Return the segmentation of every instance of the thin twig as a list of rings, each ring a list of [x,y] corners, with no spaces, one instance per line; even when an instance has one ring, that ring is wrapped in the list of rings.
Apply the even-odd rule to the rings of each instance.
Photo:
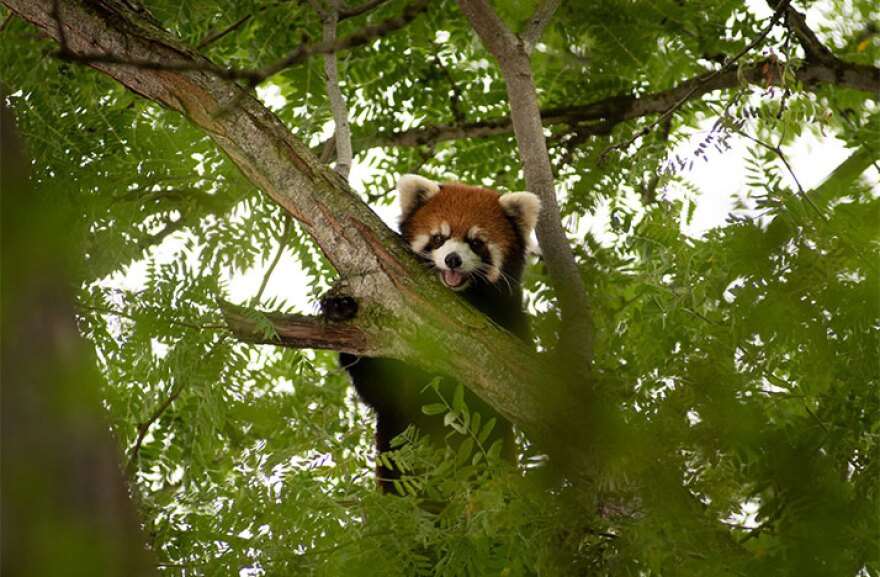
[[[138,242],[138,246],[143,250],[160,243],[168,236],[184,227],[187,223],[186,219],[182,216],[176,220],[165,218],[165,226],[155,234],[149,235],[143,238]]]
[[[435,54],[430,57],[430,61],[438,67],[442,71],[450,86],[450,90],[449,99],[450,109],[456,124],[464,124],[466,117],[459,105],[462,100],[462,94],[460,89],[447,66],[443,62],[439,54]]]
[[[824,213],[813,201],[803,188],[780,146],[781,145],[772,145],[752,136],[743,130],[736,130],[737,133],[758,145],[772,152],[778,156],[789,173],[798,189],[800,197],[806,201],[814,210],[820,218],[827,221],[827,217]]]
[[[285,248],[292,226],[293,219],[290,215],[285,213],[285,217],[283,229],[279,239],[279,244],[276,252],[263,278],[260,286],[257,292],[252,299],[252,305],[256,305],[260,300],[267,286],[269,280],[279,262]]]
[[[206,59],[173,61],[126,58],[111,54],[87,53],[75,53],[68,46],[60,20],[57,19],[60,37],[57,57],[64,60],[90,64],[116,64],[152,70],[175,71],[179,72],[194,71],[206,71],[226,80],[245,80],[249,87],[253,87],[274,75],[305,60],[315,54],[333,53],[365,45],[380,37],[387,35],[406,26],[428,7],[430,0],[416,0],[406,6],[399,15],[386,19],[375,25],[364,27],[354,34],[330,42],[304,43],[294,49],[280,60],[261,69],[243,69],[219,66]]]
[[[641,194],[641,198],[643,205],[653,204],[656,200],[656,196],[657,188],[659,184],[661,176],[661,171],[654,170],[649,180],[642,189]],[[667,117],[661,126],[660,140],[665,147],[668,143],[672,125],[672,117]]]
[[[552,19],[561,4],[561,0],[544,0],[537,8],[529,20],[520,36],[525,46],[527,54],[531,53],[538,42],[544,30]]]
[[[700,84],[696,84],[653,122],[639,131],[628,140],[611,145],[600,154],[597,161],[601,163],[612,150],[627,148],[640,138],[650,132],[691,98],[694,93],[699,89]],[[707,83],[723,72],[728,70],[741,58],[762,42],[776,24],[789,4],[790,0],[783,0],[779,5],[773,15],[769,24],[756,39],[751,42],[742,50],[725,63],[721,68],[703,77],[700,83]]]
[[[3,20],[2,24],[0,24],[0,32],[5,31],[13,19],[15,15],[15,13],[10,10],[9,12]]]
[[[278,62],[263,69],[262,74],[267,78],[293,65],[302,61],[310,55],[320,53],[333,53],[367,44],[375,39],[396,31],[406,26],[428,7],[430,0],[416,0],[406,6],[400,14],[382,21],[379,24],[365,27],[358,32],[344,38],[315,44],[305,44],[292,51],[288,56]]]
[[[214,43],[243,26],[247,21],[253,17],[253,14],[248,14],[241,18],[237,21],[223,30],[206,36],[197,46],[200,50]]]
[[[156,422],[180,394],[185,387],[186,381],[180,380],[174,387],[171,392],[149,417],[148,420],[140,424],[137,429],[138,433],[135,443],[129,452],[126,470],[130,477],[133,473],[137,457],[147,432],[154,422]]]
[[[334,137],[336,157],[335,170],[347,181],[351,170],[353,158],[350,123],[348,109],[339,81],[337,57],[336,53],[325,53],[323,57],[325,74],[325,83],[331,110],[334,121]],[[331,43],[336,40],[338,20],[341,3],[332,0],[325,9],[319,0],[308,0],[321,18],[323,27],[323,39],[325,43]]]
[[[339,21],[358,16],[376,8],[388,1],[389,0],[371,0],[358,6],[352,7],[343,7],[339,13]]]

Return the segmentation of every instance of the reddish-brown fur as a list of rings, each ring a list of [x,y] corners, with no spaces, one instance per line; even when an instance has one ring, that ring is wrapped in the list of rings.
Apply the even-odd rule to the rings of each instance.
[[[401,223],[401,233],[409,242],[419,234],[429,235],[444,222],[449,224],[452,238],[465,238],[472,227],[477,226],[481,231],[482,238],[495,244],[502,250],[504,263],[513,257],[512,251],[522,251],[522,241],[518,239],[514,228],[500,206],[498,193],[488,189],[460,184],[443,184],[438,193],[432,197],[408,219]]]

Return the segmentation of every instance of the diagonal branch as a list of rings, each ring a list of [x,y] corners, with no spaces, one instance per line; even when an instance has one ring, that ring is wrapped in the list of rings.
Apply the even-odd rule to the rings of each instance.
[[[157,407],[147,420],[139,424],[137,428],[137,437],[132,447],[129,452],[126,470],[130,477],[134,471],[139,452],[146,435],[150,428],[162,415],[171,405],[181,393],[185,387],[186,382],[181,380],[174,387],[166,398]]]
[[[376,8],[387,2],[389,0],[369,0],[360,5],[352,7],[344,7],[340,10],[339,19],[341,21],[350,18],[358,16]]]
[[[337,173],[321,164],[309,150],[275,115],[237,84],[201,70],[154,70],[94,61],[90,64],[141,96],[180,113],[209,135],[246,177],[299,222],[304,232],[311,236],[340,275],[343,294],[358,301],[358,318],[350,324],[363,334],[365,345],[356,347],[360,354],[401,360],[464,383],[538,443],[552,448],[554,439],[566,438],[560,423],[547,416],[548,394],[546,383],[555,381],[556,368],[435,280],[418,261],[407,245],[364,204]],[[104,55],[124,62],[137,61],[199,63],[205,60],[175,37],[132,9],[127,0],[103,0],[99,3],[59,0],[59,7],[70,51]],[[52,0],[0,0],[20,16],[56,41],[60,41]],[[575,457],[584,461],[580,470],[587,471],[587,453]],[[326,323],[345,331],[349,323]],[[313,346],[331,346],[329,338]]]
[[[251,300],[255,304],[259,302],[268,284],[269,280],[280,260],[285,248],[290,235],[293,220],[289,215],[285,215],[283,229],[279,239],[277,250],[265,273],[257,292]]]
[[[745,82],[761,86],[781,85],[785,62],[768,58],[747,64],[738,70],[728,70],[720,74],[713,71],[706,72],[681,82],[673,88],[635,97],[630,94],[622,94],[586,104],[544,109],[540,113],[543,126],[569,125],[573,132],[588,135],[608,135],[618,123],[651,114],[661,114],[680,100],[691,101],[711,92],[739,87]],[[446,141],[468,138],[483,138],[507,134],[514,130],[510,115],[483,120],[445,125],[430,125],[384,135],[355,136],[354,143],[357,151],[375,147],[402,147],[431,145]],[[825,84],[832,84],[880,96],[880,68],[837,61],[834,65],[807,63],[795,71],[795,80],[810,88]]]
[[[778,0],[768,0],[768,4],[775,10],[784,9],[786,18],[786,25],[794,32],[804,49],[807,61],[828,64],[833,63],[836,59],[828,48],[822,43],[811,29],[807,25],[805,15],[799,12],[787,2],[781,2]]]
[[[239,29],[249,20],[253,17],[253,14],[247,14],[235,22],[224,29],[210,34],[203,38],[196,47],[202,49],[220,40],[229,34]],[[266,7],[261,7],[260,11],[266,9]]]

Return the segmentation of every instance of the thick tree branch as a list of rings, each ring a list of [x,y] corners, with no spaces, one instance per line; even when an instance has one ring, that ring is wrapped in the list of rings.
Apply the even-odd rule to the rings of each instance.
[[[298,221],[306,233],[310,234],[341,276],[345,293],[359,301],[357,328],[363,335],[364,344],[350,347],[358,353],[399,359],[469,384],[473,391],[539,442],[549,445],[565,435],[560,422],[546,416],[547,399],[552,396],[555,370],[522,343],[450,292],[421,266],[408,247],[351,191],[344,179],[324,165],[274,115],[236,84],[191,65],[205,62],[201,56],[132,9],[125,0],[104,0],[99,4],[65,0],[58,3],[70,52],[107,55],[106,60],[181,63],[177,70],[159,70],[95,61],[90,64],[139,94],[183,114],[213,138],[245,175]],[[10,8],[57,41],[60,37],[52,0],[1,0]],[[322,344],[333,339],[322,337]]]
[[[483,0],[458,0],[459,7],[486,47],[498,62],[506,84],[512,124],[517,142],[527,188],[541,198],[542,208],[536,232],[543,251],[545,265],[556,292],[563,323],[559,352],[576,373],[584,374],[592,364],[593,338],[593,323],[590,302],[570,245],[561,224],[561,218],[555,192],[555,183],[543,130],[536,90],[528,56],[522,40],[512,33],[491,7]]]
[[[768,5],[775,10],[784,9],[786,20],[786,24],[795,34],[803,47],[807,61],[819,63],[832,64],[836,59],[828,48],[822,43],[811,29],[807,26],[805,15],[799,12],[787,2],[782,2],[779,0],[768,0]]]
[[[738,70],[728,70],[720,74],[709,71],[684,81],[669,89],[637,97],[626,93],[587,104],[541,110],[541,121],[544,126],[569,125],[573,131],[590,135],[608,135],[617,123],[648,115],[662,113],[686,96],[685,101],[691,101],[711,92],[739,87],[744,82],[761,86],[778,86],[782,84],[782,70],[786,67],[784,62],[768,58],[747,64]],[[513,124],[509,115],[485,120],[449,125],[431,125],[385,135],[355,136],[354,144],[357,151],[375,147],[398,147],[431,145],[447,141],[468,138],[483,138],[513,133]],[[826,64],[807,63],[794,71],[795,79],[809,88],[830,84],[871,93],[880,97],[880,68],[838,61],[832,65]]]
[[[228,326],[237,339],[259,344],[276,344],[294,348],[311,348],[338,351],[361,355],[371,354],[371,350],[368,337],[364,330],[353,324],[328,323],[323,317],[303,315],[286,315],[268,312],[260,313],[255,318],[255,311],[226,302],[220,302],[221,309]],[[271,331],[266,330],[271,325]]]

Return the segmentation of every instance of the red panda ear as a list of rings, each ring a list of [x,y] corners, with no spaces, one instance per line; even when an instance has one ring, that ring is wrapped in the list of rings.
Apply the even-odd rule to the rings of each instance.
[[[503,211],[516,225],[519,229],[524,239],[529,239],[537,221],[541,206],[540,199],[534,194],[527,192],[506,193],[499,197],[499,202]]]
[[[438,184],[426,178],[411,173],[401,176],[397,184],[397,189],[400,193],[401,221],[405,220],[410,216],[429,199],[439,192],[440,188]]]

